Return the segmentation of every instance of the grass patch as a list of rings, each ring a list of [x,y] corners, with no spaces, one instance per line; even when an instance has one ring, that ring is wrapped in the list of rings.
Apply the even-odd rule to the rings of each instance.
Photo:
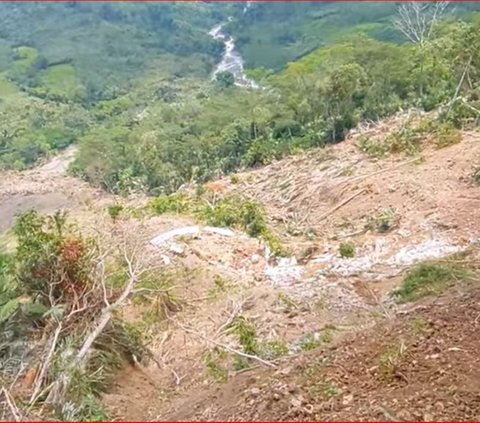
[[[282,357],[288,354],[289,350],[288,345],[284,341],[276,340],[270,340],[264,342],[260,344],[259,349],[259,355],[263,358],[267,360],[274,360],[278,358]]]
[[[232,323],[228,328],[228,332],[236,336],[239,343],[242,346],[244,353],[256,355],[258,346],[256,331],[255,327],[252,322],[243,316],[238,316]]]
[[[428,323],[424,318],[420,316],[415,316],[417,317],[412,318],[410,322],[413,332],[417,335],[421,335],[428,331]]]
[[[223,278],[219,275],[215,275],[213,278],[213,285],[209,290],[207,295],[210,300],[214,300],[218,298],[220,295],[225,293],[234,288],[234,285],[232,284],[227,280]]]
[[[314,334],[310,333],[304,336],[300,340],[300,348],[302,351],[306,351],[314,349],[324,344],[330,343],[333,339],[333,334],[334,326],[325,329],[322,333],[318,334],[318,333]]]
[[[365,229],[380,233],[386,233],[390,231],[394,227],[396,218],[396,209],[389,207],[384,209],[380,214],[374,217],[370,216],[367,217],[367,220],[365,225]]]
[[[276,302],[279,306],[283,308],[285,312],[289,313],[299,308],[300,306],[299,302],[294,299],[283,292],[279,292],[277,296],[277,300]]]
[[[110,205],[107,207],[107,211],[112,220],[116,220],[120,214],[123,210],[123,206],[118,204],[112,204],[114,205]]]
[[[224,351],[216,347],[211,350],[205,353],[202,360],[207,372],[212,378],[218,382],[226,382],[228,378],[228,373],[226,368],[222,364],[228,356]]]
[[[8,96],[17,94],[20,92],[16,86],[5,78],[3,75],[0,75],[0,96]]]
[[[402,152],[410,156],[417,154],[419,152],[421,136],[422,131],[411,126],[411,125],[407,123],[398,130],[393,132],[382,140],[373,140],[367,136],[360,136],[357,145],[360,150],[368,155],[368,156],[378,158],[383,157],[389,154],[396,154]]]
[[[312,395],[319,396],[326,400],[333,398],[338,395],[339,391],[338,387],[334,381],[330,381],[328,382],[323,382],[317,383],[309,387],[308,392]]]
[[[448,287],[456,282],[465,280],[469,277],[471,272],[461,263],[445,261],[432,261],[419,264],[409,271],[403,280],[401,285],[393,294],[399,303],[414,301],[427,296],[441,293]]]

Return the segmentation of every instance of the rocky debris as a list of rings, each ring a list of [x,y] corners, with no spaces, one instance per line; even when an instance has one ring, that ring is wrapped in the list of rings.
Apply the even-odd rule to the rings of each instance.
[[[296,260],[293,256],[289,258],[280,258],[275,266],[267,265],[265,271],[265,275],[272,283],[273,287],[278,287],[287,286],[295,283],[301,281],[303,272],[304,270],[302,266],[298,265]]]
[[[441,258],[451,254],[456,253],[462,250],[460,246],[453,245],[446,241],[441,239],[437,239],[433,238],[422,242],[416,245],[410,245],[402,248],[392,257],[385,262],[387,265],[408,266],[424,260]]]
[[[452,244],[446,240],[434,237],[417,243],[412,243],[398,249],[398,244],[391,242],[389,245],[385,239],[377,239],[371,252],[358,257],[350,258],[342,258],[330,252],[314,258],[311,262],[325,265],[317,273],[319,276],[332,274],[336,274],[343,277],[358,275],[365,275],[371,280],[377,280],[390,274],[399,272],[396,268],[409,266],[422,261],[432,259],[439,259],[452,254],[462,251],[464,247]],[[378,269],[382,266],[386,269],[386,274]],[[398,251],[391,255],[394,250]]]
[[[232,237],[236,235],[234,231],[224,228],[211,227],[191,226],[186,226],[184,227],[176,228],[163,233],[150,240],[150,243],[155,246],[159,247],[163,246],[171,239],[182,236],[194,236],[199,234],[202,232],[209,233],[218,234],[223,236]]]

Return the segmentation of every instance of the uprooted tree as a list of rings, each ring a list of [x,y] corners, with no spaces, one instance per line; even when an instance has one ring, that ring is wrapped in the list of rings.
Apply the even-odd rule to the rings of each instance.
[[[148,264],[138,245],[133,245],[132,237],[127,235],[118,237],[118,242],[111,238],[108,243],[100,242],[98,238],[84,237],[72,226],[68,224],[64,214],[44,217],[30,211],[18,217],[14,230],[18,243],[15,254],[2,256],[0,264],[0,375],[2,381],[24,380],[22,401],[33,411],[39,403],[45,405],[63,419],[80,420],[92,414],[92,408],[97,408],[98,418],[105,418],[95,397],[105,386],[107,378],[114,368],[121,366],[123,360],[141,360],[147,353],[139,332],[121,319],[118,310],[134,292],[135,284],[148,269]],[[4,401],[12,418],[21,417],[20,413],[5,390]]]

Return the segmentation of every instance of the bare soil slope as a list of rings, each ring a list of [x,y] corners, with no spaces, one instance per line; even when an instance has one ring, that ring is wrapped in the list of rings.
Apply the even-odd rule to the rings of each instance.
[[[476,282],[458,283],[445,295],[415,304],[397,304],[391,295],[414,264],[430,259],[436,259],[467,250],[472,252],[468,259],[478,264],[478,241],[480,234],[480,192],[472,177],[480,158],[480,133],[464,132],[460,143],[436,150],[426,138],[420,157],[407,157],[401,153],[373,160],[357,148],[359,133],[351,135],[345,142],[325,149],[313,150],[210,184],[221,193],[238,192],[263,203],[270,225],[290,252],[290,257],[272,261],[263,243],[238,231],[219,233],[199,231],[192,235],[171,237],[155,247],[150,241],[171,231],[199,224],[191,216],[156,216],[126,212],[113,222],[106,213],[106,206],[116,201],[128,206],[144,206],[146,198],[115,199],[65,175],[65,160],[57,159],[41,168],[21,173],[7,173],[0,181],[0,233],[8,229],[17,213],[33,206],[43,213],[62,207],[68,209],[86,231],[90,227],[114,237],[126,227],[139,238],[159,266],[171,297],[166,307],[155,310],[128,304],[122,312],[134,323],[141,324],[154,358],[147,364],[121,369],[103,400],[112,418],[122,420],[235,420],[476,419],[480,418],[480,390],[477,358],[480,293]],[[258,343],[282,345],[283,357],[251,358],[246,369],[234,362],[242,348],[238,338],[227,328],[239,316],[252,323]],[[361,133],[380,140],[401,123],[398,117]],[[339,248],[343,242],[354,245],[354,257],[340,257]],[[145,321],[146,312],[163,316],[154,324]],[[206,360],[214,352],[214,361]]]
[[[463,285],[411,312],[412,305],[396,305],[390,294],[398,286],[407,270],[421,261],[443,257],[459,251],[472,250],[471,260],[478,261],[477,247],[480,221],[479,188],[473,183],[472,175],[480,156],[480,134],[466,131],[460,143],[441,149],[433,148],[426,139],[420,160],[400,154],[373,160],[357,149],[358,133],[343,143],[324,150],[314,150],[282,160],[260,169],[243,173],[212,183],[210,187],[221,192],[237,192],[261,201],[276,232],[291,252],[292,257],[270,265],[262,255],[262,247],[241,236],[228,239],[210,235],[183,242],[182,255],[167,253],[176,264],[183,266],[195,256],[199,267],[209,269],[210,276],[189,278],[196,290],[196,300],[184,289],[182,296],[185,308],[166,324],[167,338],[160,334],[159,355],[165,358],[161,366],[151,364],[147,369],[129,368],[120,373],[104,400],[113,417],[120,419],[173,420],[263,420],[480,419],[480,393],[476,357],[480,292],[474,283]],[[229,368],[227,384],[214,381],[203,360],[205,351],[214,347],[241,349],[238,342],[224,330],[235,315],[242,315],[254,322],[259,340],[280,340],[289,346],[289,355],[275,362],[275,370],[252,361],[253,369],[238,372]],[[202,300],[215,274],[228,278],[236,289],[228,290],[215,299]],[[331,328],[333,335],[333,345],[306,352],[297,346],[305,336],[321,337]],[[339,257],[339,246],[343,241],[355,244],[355,258]],[[383,137],[396,126],[394,121],[368,131],[372,137]],[[384,231],[377,228],[387,215],[389,227]]]

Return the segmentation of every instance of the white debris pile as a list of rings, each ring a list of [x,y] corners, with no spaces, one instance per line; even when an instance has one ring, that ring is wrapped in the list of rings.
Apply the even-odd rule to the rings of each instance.
[[[267,265],[265,272],[265,276],[272,281],[274,287],[288,286],[297,282],[301,280],[304,270],[302,266],[297,264],[296,258],[292,257],[290,258],[283,258],[279,259],[278,264],[274,266]]]
[[[366,256],[348,259],[346,258],[340,258],[333,254],[326,254],[315,260],[316,263],[323,262],[327,263],[327,266],[323,269],[318,271],[319,275],[334,273],[343,276],[347,276],[365,272],[371,269],[376,263],[375,259],[370,256]]]
[[[221,235],[230,237],[235,235],[234,231],[224,228],[208,227],[192,226],[177,228],[161,234],[151,240],[150,243],[155,246],[159,247],[163,246],[170,240],[176,237],[181,236],[193,236],[199,234],[200,232],[213,233]]]
[[[333,273],[343,277],[361,274],[372,271],[373,267],[379,265],[394,267],[408,266],[424,260],[440,258],[461,251],[461,247],[453,245],[444,240],[434,238],[412,245],[408,245],[403,247],[393,255],[387,253],[386,244],[383,242],[376,242],[372,252],[359,257],[349,258],[342,258],[332,253],[327,253],[315,258],[312,262],[319,263],[325,263],[325,267],[317,272],[318,275],[324,275]]]
[[[387,260],[385,264],[398,266],[411,265],[417,262],[430,259],[441,258],[454,253],[461,251],[461,247],[450,244],[444,240],[436,239],[430,239],[413,246],[407,246],[399,250],[394,256]]]

